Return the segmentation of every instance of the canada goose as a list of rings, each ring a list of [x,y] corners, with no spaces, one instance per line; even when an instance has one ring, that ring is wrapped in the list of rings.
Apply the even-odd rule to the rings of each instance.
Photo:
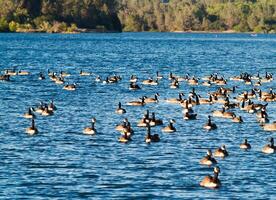
[[[101,82],[102,81],[100,76],[97,76],[95,79],[96,82]]]
[[[269,141],[270,141],[270,144],[265,145],[262,149],[262,152],[268,154],[270,154],[275,153],[276,147],[274,145],[274,139],[271,137]]]
[[[190,85],[198,85],[198,79],[197,79],[194,77],[190,79],[189,78],[188,83]]]
[[[47,106],[45,107],[44,107],[43,111],[41,113],[42,116],[50,116],[54,114],[52,110],[49,110]]]
[[[154,80],[150,77],[149,79],[145,80],[142,81],[142,84],[145,85],[158,85],[158,81],[156,80]]]
[[[246,138],[242,144],[240,144],[240,148],[245,150],[250,149],[251,149],[251,145],[249,144],[247,139]]]
[[[14,76],[18,75],[17,74],[17,71],[16,73],[15,69],[11,70],[5,70],[5,75]]]
[[[55,79],[55,83],[58,84],[64,84],[64,79],[62,77],[58,77]]]
[[[53,111],[57,110],[57,108],[54,104],[53,100],[51,100],[51,101],[48,105],[48,110]]]
[[[212,153],[211,150],[208,149],[207,151],[207,155],[203,157],[200,161],[200,164],[206,165],[210,166],[214,164],[218,164],[217,163],[216,159],[212,157]]]
[[[175,104],[179,104],[183,99],[182,97],[184,96],[184,93],[179,93],[178,98],[175,98],[167,99],[166,102]]]
[[[257,116],[257,120],[262,126],[264,123],[268,123],[269,121],[268,117],[267,119],[267,114],[265,112],[261,112],[261,116]]]
[[[174,76],[172,72],[169,73],[169,78],[167,79],[172,80],[176,78],[175,74]]]
[[[234,112],[226,112],[224,107],[223,106],[222,110],[214,111],[213,114],[214,118],[215,117],[230,118],[231,119],[235,117],[236,115],[235,116]]]
[[[83,133],[89,135],[93,135],[97,133],[96,129],[95,128],[96,119],[94,118],[92,118],[91,121],[91,127],[88,127],[84,128]]]
[[[197,115],[198,114],[193,113],[185,112],[183,117],[185,121],[186,120],[195,120]]]
[[[33,112],[32,113],[32,108],[30,108],[27,110],[29,111],[24,114],[24,118],[30,119],[35,118],[35,116]]]
[[[50,80],[55,82],[58,78],[58,77],[53,71],[49,76]]]
[[[158,79],[162,79],[163,77],[157,70],[156,75],[157,80]]]
[[[125,131],[123,135],[120,136],[122,137],[119,137],[118,141],[122,143],[127,143],[132,140],[131,137],[131,135],[127,135],[129,134]]]
[[[209,96],[210,97],[206,99],[202,98],[200,98],[197,94],[196,97],[196,102],[197,100],[200,105],[205,104],[212,104],[213,102],[213,97],[211,93]]]
[[[189,105],[189,101],[188,100],[184,100],[183,103],[182,101],[180,105],[184,107],[182,113],[185,114],[186,113],[193,114],[194,112],[191,105],[190,107]]]
[[[122,123],[122,124],[117,125],[115,128],[115,130],[120,131],[120,132],[124,130],[127,126],[128,124],[129,126],[129,122],[127,118],[125,118]]]
[[[201,84],[204,86],[210,87],[212,84],[210,80],[206,81]]]
[[[10,75],[4,74],[5,75],[0,75],[0,81],[10,81]]]
[[[76,84],[75,83],[73,84],[68,84],[63,87],[64,90],[73,91],[77,90],[76,89]]]
[[[91,74],[92,73],[82,71],[81,69],[80,72],[80,76],[90,76]]]
[[[60,73],[61,77],[66,77],[70,76],[70,74],[66,72],[62,71]]]
[[[162,130],[162,132],[171,133],[176,131],[176,129],[173,125],[175,122],[175,120],[171,119],[168,125],[169,126],[164,127]]]
[[[129,82],[132,83],[136,83],[138,79],[136,75],[131,75]]]
[[[214,151],[214,155],[215,157],[219,157],[223,158],[228,156],[229,155],[226,149],[226,147],[227,146],[223,145]]]
[[[147,120],[148,120],[150,119],[146,117],[148,116],[144,115],[142,119],[138,122],[137,126],[140,127],[146,127],[147,125]],[[154,124],[153,126],[155,126]]]
[[[118,103],[118,107],[115,112],[115,113],[119,114],[123,114],[127,112],[126,111],[124,108],[122,108],[121,102]]]
[[[217,128],[216,124],[212,123],[211,118],[211,116],[208,116],[208,122],[204,125],[204,129],[211,130],[217,129]]]
[[[40,104],[35,110],[35,112],[41,114],[44,110],[45,106],[43,102],[40,102]]]
[[[154,98],[145,98],[145,103],[158,103],[159,102],[158,97],[159,95],[160,97],[159,93],[156,93],[154,96]]]
[[[26,129],[26,133],[30,135],[34,135],[34,134],[38,133],[38,129],[35,127],[35,123],[33,118],[32,117],[31,126]]]
[[[170,85],[171,90],[172,89],[176,89],[179,88],[179,83],[177,79],[173,79],[173,80]]]
[[[141,99],[140,97],[141,101],[132,101],[127,103],[126,105],[131,106],[144,106],[145,104],[145,97],[144,95]]]
[[[276,122],[274,122],[270,124],[264,124],[263,127],[265,131],[276,131]]]
[[[146,128],[147,126],[147,134],[145,138],[145,142],[148,143],[155,142],[159,142],[160,140],[159,135],[157,134],[151,135],[151,128],[148,120],[146,121],[147,125]]]
[[[19,70],[17,73],[17,75],[21,75],[22,76],[31,74],[27,71],[25,71]]]
[[[219,188],[221,184],[220,180],[218,178],[219,172],[220,174],[220,169],[219,167],[215,167],[214,170],[214,175],[213,177],[209,175],[204,178],[200,183],[200,186],[208,188]]]
[[[160,119],[156,119],[155,114],[156,113],[152,112],[152,116],[150,122],[149,121],[150,126],[152,126],[163,125],[163,121]]]
[[[41,72],[40,71],[38,79],[41,80],[45,80],[45,77],[43,73]]]
[[[129,86],[129,90],[137,90],[141,89],[139,85],[134,82],[133,83],[131,82]]]
[[[242,117],[240,116],[235,116],[234,118],[233,116],[232,122],[237,123],[242,123],[243,121]]]

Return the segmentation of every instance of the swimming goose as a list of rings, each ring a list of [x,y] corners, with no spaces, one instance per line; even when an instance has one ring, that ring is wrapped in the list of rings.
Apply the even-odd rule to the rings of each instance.
[[[100,76],[98,75],[95,79],[96,82],[101,82],[102,81]]]
[[[125,132],[124,133],[124,134],[120,136],[122,137],[119,137],[118,141],[122,143],[127,143],[132,140],[131,137],[132,136],[127,134],[129,133]]]
[[[237,123],[242,123],[243,121],[242,117],[240,116],[236,116],[232,118],[232,122]]]
[[[131,106],[144,106],[145,104],[145,97],[144,95],[141,99],[140,97],[141,101],[132,101],[127,103],[126,105]]]
[[[80,72],[80,76],[90,76],[91,74],[92,73],[82,71],[81,69]]]
[[[54,82],[57,84],[64,84],[64,80],[63,77],[57,77]]]
[[[156,113],[152,112],[152,116],[149,123],[151,127],[152,126],[163,125],[163,121],[160,119],[156,119],[155,114]]]
[[[217,163],[216,159],[212,157],[212,153],[211,150],[208,149],[207,151],[207,155],[203,157],[200,161],[200,164],[206,165],[210,166],[214,164],[218,164]]]
[[[139,85],[134,82],[131,82],[129,86],[129,90],[136,90],[141,89]]]
[[[92,118],[91,121],[91,127],[88,127],[84,128],[83,133],[89,135],[93,135],[97,133],[96,129],[95,128],[96,119],[94,118]]]
[[[48,110],[53,111],[57,110],[57,108],[54,104],[53,100],[51,100],[51,101],[48,105]]]
[[[175,98],[167,99],[166,102],[175,104],[179,104],[183,99],[182,97],[184,96],[184,93],[179,93],[178,98]]]
[[[138,79],[139,78],[135,75],[131,75],[129,82],[132,83],[136,83]]]
[[[156,93],[154,96],[154,98],[147,98],[146,96],[145,101],[145,103],[158,103],[159,102],[158,97],[159,95],[160,97],[159,93]]]
[[[275,153],[276,147],[274,145],[274,140],[271,136],[270,140],[270,144],[265,145],[262,149],[262,152],[268,154],[270,154]]]
[[[30,73],[28,71],[24,71],[20,70],[17,72],[17,75],[21,75],[21,76],[25,75],[29,75]]]
[[[183,117],[185,121],[186,120],[195,120],[197,115],[198,114],[193,113],[185,112]]]
[[[158,81],[156,80],[154,80],[150,77],[149,79],[145,80],[142,81],[142,84],[147,85],[155,85],[153,86],[158,85]]]
[[[43,102],[40,102],[39,106],[35,109],[35,112],[41,114],[44,110],[45,106]]]
[[[145,142],[148,143],[155,142],[159,142],[160,140],[159,135],[157,134],[151,135],[151,127],[148,120],[147,122],[146,120],[147,126],[147,134],[145,138]]]
[[[263,127],[265,131],[276,131],[276,121],[270,124],[264,124]]]
[[[162,79],[163,77],[157,70],[156,75],[157,79]]]
[[[127,118],[125,118],[122,123],[116,126],[115,129],[116,130],[121,132],[130,124]]]
[[[32,118],[31,126],[26,129],[26,133],[30,135],[34,135],[34,134],[38,133],[38,130],[35,126],[34,118],[33,120]]]
[[[177,79],[173,79],[173,80],[170,85],[171,90],[172,89],[176,89],[179,88],[179,83]]]
[[[214,170],[214,175],[213,177],[209,175],[204,178],[200,183],[200,186],[208,188],[213,188],[211,189],[218,188],[221,186],[221,183],[219,179],[218,178],[219,172],[220,174],[220,169],[219,167],[215,167]]]
[[[53,111],[54,110],[49,110],[47,106],[46,105],[41,113],[42,116],[50,116],[54,114]]]
[[[223,158],[228,156],[229,155],[226,149],[226,147],[227,146],[223,145],[214,151],[214,155],[215,157],[219,157]]]
[[[62,71],[60,73],[61,77],[66,77],[70,76],[70,74],[66,72]]]
[[[217,128],[216,124],[212,123],[211,118],[211,116],[208,116],[208,122],[204,125],[204,129],[211,130],[217,129]]]
[[[176,131],[176,129],[173,125],[175,122],[175,120],[171,119],[168,125],[169,126],[164,127],[162,130],[162,132],[171,133]]]
[[[0,75],[0,81],[10,81],[10,75],[9,75],[3,74],[5,75]]]
[[[45,80],[45,77],[43,73],[41,72],[40,71],[38,79],[41,80]]]
[[[251,149],[251,145],[249,144],[247,139],[246,138],[242,144],[240,144],[240,148],[245,150],[250,149]]]
[[[77,87],[76,83],[72,83],[74,84],[68,84],[63,87],[64,90],[73,91],[77,90],[76,89],[76,85]]]
[[[24,114],[24,118],[30,119],[35,118],[35,116],[33,112],[31,111],[33,111],[32,108],[30,108],[27,110],[29,111]]]
[[[118,107],[115,112],[115,113],[119,114],[123,114],[127,112],[126,111],[124,108],[122,108],[121,102],[118,103]]]
[[[194,77],[192,77],[192,78],[188,80],[188,84],[191,85],[198,85],[198,79],[197,79]]]

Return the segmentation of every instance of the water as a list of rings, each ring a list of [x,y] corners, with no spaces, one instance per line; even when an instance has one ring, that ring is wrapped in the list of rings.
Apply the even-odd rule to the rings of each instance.
[[[209,106],[199,106],[194,109],[198,114],[198,120],[185,122],[182,118],[180,106],[164,103],[163,99],[176,96],[180,90],[187,94],[192,88],[183,82],[178,90],[168,89],[168,80],[163,79],[158,87],[144,86],[142,90],[134,92],[128,90],[128,80],[131,74],[137,74],[142,80],[158,71],[167,77],[169,71],[181,75],[188,73],[192,75],[201,76],[215,72],[219,72],[227,77],[244,72],[255,73],[259,71],[263,74],[267,71],[276,73],[276,35],[260,35],[251,38],[249,34],[196,34],[162,33],[123,33],[121,34],[82,34],[78,35],[18,34],[0,34],[0,64],[1,70],[14,67],[30,71],[32,75],[12,77],[12,82],[0,83],[1,110],[0,117],[0,197],[10,199],[27,197],[31,199],[42,198],[82,198],[105,199],[116,198],[120,199],[143,198],[167,199],[171,198],[194,199],[204,199],[208,198],[225,199],[233,198],[240,199],[274,199],[276,192],[276,160],[275,155],[265,155],[260,152],[263,145],[267,143],[267,138],[276,134],[263,131],[257,123],[254,115],[235,110],[239,114],[244,117],[245,123],[235,124],[223,119],[214,119],[219,129],[211,132],[204,131],[202,127],[211,111],[219,108],[219,105]],[[152,131],[160,134],[161,142],[148,145],[144,143],[145,130],[134,126],[135,134],[130,144],[120,144],[117,140],[120,134],[114,130],[115,125],[121,122],[124,117],[128,117],[131,123],[135,125],[146,109],[156,112],[157,118],[162,118],[165,124],[173,117],[176,121],[177,134],[161,134],[161,127],[154,127]],[[230,155],[225,160],[218,159],[221,170],[220,179],[223,186],[218,190],[209,190],[199,187],[200,180],[207,174],[212,174],[212,168],[199,165],[199,160],[204,156],[207,148],[215,149],[225,143]],[[25,128],[30,125],[30,121],[22,117],[29,106],[35,106],[41,101],[47,101],[54,99],[58,109],[52,117],[37,116],[36,123],[40,133],[36,136],[32,137],[25,135]],[[48,79],[39,82],[36,75],[41,71],[46,73],[47,69],[54,71],[67,71],[73,75],[66,79],[70,83],[76,82],[80,85],[75,92],[62,90],[62,86],[56,85]],[[161,102],[140,108],[126,107],[127,113],[121,117],[113,113],[119,101],[124,104],[143,95],[151,96],[156,92],[160,93]],[[115,73],[122,76],[123,80],[119,84],[105,85],[94,82],[95,75],[107,76]],[[90,120],[94,115],[97,119],[96,127],[99,133],[95,136],[82,135],[83,128],[89,125]],[[253,147],[251,151],[244,152],[239,149],[239,145],[246,136]],[[197,86],[195,90],[205,98],[207,91],[215,91],[216,85],[209,88]],[[269,103],[268,111],[271,122],[276,120],[275,111],[275,103]],[[94,76],[82,77],[78,76],[80,69],[93,72]],[[262,89],[266,90],[270,87],[275,87],[275,82],[263,84]],[[241,85],[237,91],[242,92],[245,88]],[[229,87],[238,83],[229,81]]]

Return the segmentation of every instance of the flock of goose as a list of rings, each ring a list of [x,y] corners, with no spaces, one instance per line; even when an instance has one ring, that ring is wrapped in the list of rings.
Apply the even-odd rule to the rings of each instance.
[[[209,114],[206,124],[200,126],[209,131],[219,128],[214,122],[212,118],[224,118],[230,122],[237,123],[243,123],[242,117],[237,115],[233,110],[239,110],[256,115],[256,122],[266,131],[276,131],[276,122],[269,122],[269,116],[267,110],[269,103],[276,101],[276,94],[271,87],[268,92],[260,89],[261,85],[273,81],[273,75],[267,72],[262,77],[259,73],[256,75],[245,73],[227,79],[215,73],[205,77],[199,78],[188,74],[184,76],[178,76],[170,72],[168,78],[170,82],[169,88],[174,89],[179,88],[180,84],[185,81],[194,88],[186,95],[180,92],[175,98],[162,99],[169,104],[176,104],[183,108],[182,112],[184,120],[197,120],[197,115],[193,108],[197,106],[217,104],[221,104],[221,110],[216,110]],[[53,101],[47,103],[42,102],[36,108],[30,107],[23,117],[31,120],[31,126],[26,129],[26,133],[33,136],[39,132],[35,124],[36,113],[42,116],[52,116],[57,109]],[[160,142],[160,138],[158,134],[152,134],[151,128],[157,126],[163,126],[163,121],[155,116],[154,112],[150,113],[147,109],[142,118],[138,120],[137,127],[142,127],[146,128],[146,135],[144,141],[148,143]],[[115,114],[122,115],[134,106],[144,106],[148,104],[161,102],[160,96],[158,92],[152,97],[142,96],[139,100],[125,102],[125,108],[121,102],[119,102]],[[129,82],[129,90],[137,90],[141,89],[142,85],[157,86],[165,78],[158,71],[155,76],[144,80],[140,81],[136,75],[131,76]],[[224,158],[229,155],[224,144],[213,152],[208,148],[207,153],[200,161],[200,164],[209,166],[216,165],[217,161],[214,157]],[[74,91],[78,89],[78,83],[66,84],[66,77],[71,75],[64,71],[57,73],[48,71],[48,76],[53,83],[63,85],[64,90]],[[121,133],[118,141],[122,143],[129,143],[134,132],[129,121],[126,117],[121,124],[114,128]],[[217,166],[213,168],[214,176],[206,176],[200,183],[201,186],[209,188],[218,188],[221,184],[218,176],[221,169]],[[20,75],[29,75],[29,71],[24,71],[6,70],[0,77],[1,81],[10,81],[10,77]],[[122,80],[122,76],[114,75],[102,79],[99,75],[95,79],[96,82],[104,84],[114,84]],[[195,89],[197,85],[201,85],[207,88],[213,85],[217,86],[217,91],[207,91],[208,98],[202,98]],[[82,129],[84,134],[93,135],[97,134],[96,125],[96,118],[91,118],[91,126]],[[228,81],[238,82],[250,88],[237,95],[236,90],[239,86],[235,86],[227,88]],[[274,139],[271,137],[268,144],[262,148],[262,152],[268,154],[275,153]],[[170,119],[169,124],[161,129],[163,133],[173,133],[177,131],[174,125],[177,121]],[[239,147],[244,150],[248,150],[252,147],[246,137],[243,142]],[[92,76],[93,74],[88,72],[80,71],[79,76]],[[48,77],[41,72],[37,78],[40,80],[44,80]],[[230,95],[235,95],[230,99]]]

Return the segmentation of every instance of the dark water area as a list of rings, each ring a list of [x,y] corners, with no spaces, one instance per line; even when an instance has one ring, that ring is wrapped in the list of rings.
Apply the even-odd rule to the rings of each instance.
[[[163,99],[176,97],[181,90],[186,96],[193,87],[182,81],[179,89],[170,89],[168,77],[169,71],[182,76],[188,73],[197,77],[202,77],[217,72],[227,78],[245,72],[264,75],[266,71],[276,74],[276,35],[259,34],[256,38],[246,34],[198,34],[176,33],[116,33],[112,34],[75,34],[71,35],[53,34],[0,34],[0,70],[15,68],[30,71],[30,76],[12,76],[10,82],[0,82],[0,198],[16,199],[25,197],[31,199],[89,198],[94,199],[144,199],[276,199],[276,154],[266,155],[261,152],[262,147],[268,143],[267,138],[276,136],[274,132],[266,132],[259,125],[254,114],[245,113],[237,108],[233,111],[244,118],[244,123],[237,124],[222,118],[213,118],[219,129],[208,132],[202,128],[210,112],[221,108],[220,104],[198,106],[193,108],[198,115],[198,119],[194,121],[184,121],[181,106],[167,103]],[[208,148],[213,150],[225,143],[229,153],[229,157],[217,160],[221,171],[220,178],[222,185],[220,189],[210,190],[200,187],[199,183],[205,175],[212,174],[212,168],[200,165],[199,161],[205,154]],[[148,145],[143,141],[147,130],[135,126],[147,108],[156,114],[157,118],[161,118],[166,125],[171,118],[175,119],[177,132],[173,134],[162,133],[160,126],[152,128],[152,132],[160,134],[161,142]],[[36,124],[40,132],[34,136],[28,136],[25,132],[31,121],[22,117],[30,106],[37,106],[40,101],[48,102],[53,99],[58,109],[53,116],[45,117],[37,115]],[[45,80],[38,80],[39,71],[46,74],[48,69],[58,72],[65,71],[72,75],[65,78],[66,82],[79,84],[76,91],[67,91],[62,89],[62,85],[56,85],[47,76]],[[132,74],[136,74],[140,81],[154,75],[158,70],[164,77],[158,86],[144,86],[138,91],[128,91],[129,79]],[[122,144],[118,142],[119,134],[115,128],[126,116],[129,120],[135,132],[130,143]],[[125,104],[142,96],[153,96],[156,92],[160,93],[160,102],[156,104],[149,104],[143,107],[130,107]],[[95,76],[105,77],[114,74],[122,75],[123,80],[115,84],[104,84],[95,82]],[[87,136],[82,133],[84,127],[88,126],[92,116],[97,118],[96,126],[98,134],[94,136]],[[199,85],[194,88],[203,97],[208,97],[207,92],[214,91],[220,86],[206,87]],[[270,102],[267,108],[270,121],[276,121],[276,102]],[[239,145],[246,136],[250,142],[253,149],[246,152],[239,149]],[[238,82],[229,81],[227,87],[238,85],[237,94],[251,87]],[[123,116],[114,113],[119,100],[128,111]],[[263,91],[276,88],[274,80],[261,86]],[[91,72],[91,76],[79,76],[80,70]]]

